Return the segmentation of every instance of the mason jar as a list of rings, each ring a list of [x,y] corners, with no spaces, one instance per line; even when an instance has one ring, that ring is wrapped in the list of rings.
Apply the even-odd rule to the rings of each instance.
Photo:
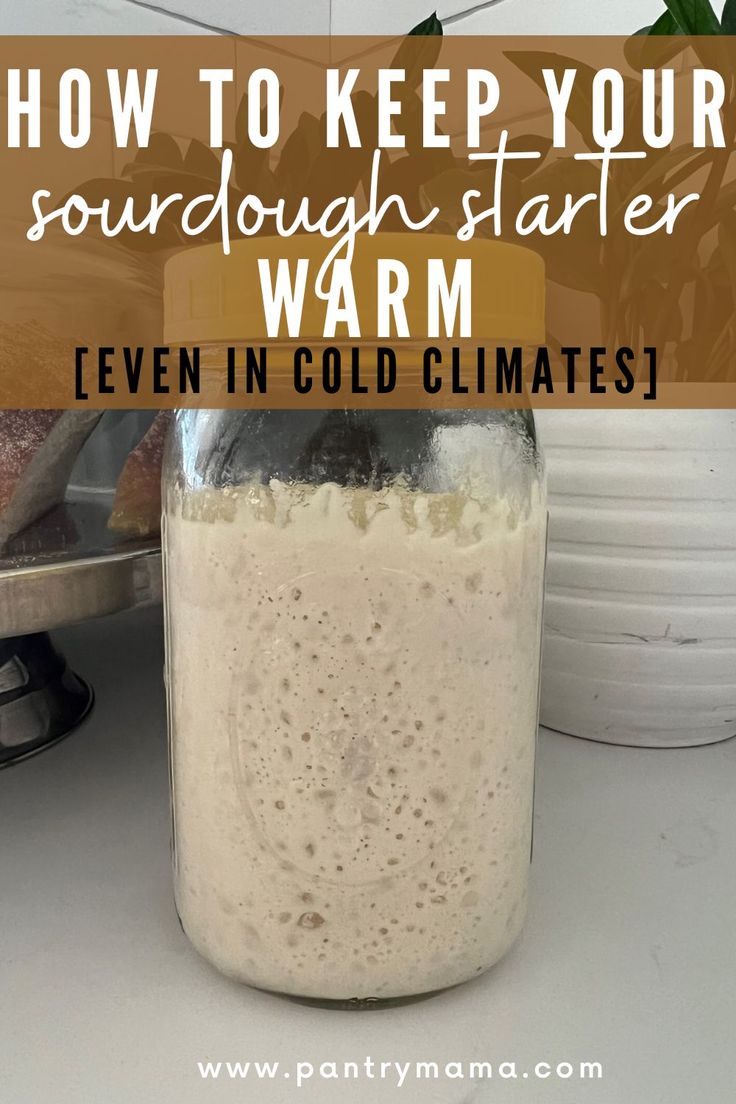
[[[530,858],[546,515],[543,469],[530,413],[491,409],[304,409],[180,410],[175,418],[164,475],[164,528],[168,680],[176,903],[182,926],[197,950],[223,973],[255,987],[314,1001],[358,1006],[414,998],[472,979],[495,963],[513,943],[524,921]]]

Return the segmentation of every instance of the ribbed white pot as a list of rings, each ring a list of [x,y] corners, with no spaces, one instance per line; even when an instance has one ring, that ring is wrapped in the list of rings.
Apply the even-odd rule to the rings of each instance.
[[[715,742],[736,735],[736,411],[538,411],[537,422],[549,469],[550,533],[541,706],[541,723],[561,731],[606,742],[645,746],[683,746]]]

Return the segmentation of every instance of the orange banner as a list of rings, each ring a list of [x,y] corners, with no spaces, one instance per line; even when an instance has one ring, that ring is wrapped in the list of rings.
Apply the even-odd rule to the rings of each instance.
[[[733,97],[734,47],[730,39],[504,38],[308,39],[20,37],[0,41],[2,198],[0,202],[0,408],[239,406],[735,406],[736,188],[732,162],[736,115]]]

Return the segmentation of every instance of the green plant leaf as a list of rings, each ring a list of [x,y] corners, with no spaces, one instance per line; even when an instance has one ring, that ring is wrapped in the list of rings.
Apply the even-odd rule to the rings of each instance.
[[[679,233],[670,235],[660,233],[652,236],[644,245],[633,253],[631,263],[620,280],[619,296],[624,300],[636,295],[639,288],[646,282],[651,279],[667,284],[673,281],[675,273],[686,268],[696,270],[699,264],[697,252],[699,242],[709,226],[701,224],[702,215],[697,206],[688,206],[678,217]],[[654,218],[663,213],[664,204],[657,204],[650,214]],[[713,214],[712,226],[720,220],[720,215]]]
[[[408,34],[412,36],[439,36],[443,35],[443,27],[435,12],[427,18],[415,26]]]
[[[305,177],[322,148],[319,119],[305,111],[300,117],[298,123],[285,142],[274,171],[277,186],[288,203],[295,201],[298,193],[302,190]]]
[[[443,34],[442,25],[434,14],[415,27],[402,41],[391,63],[391,68],[404,69],[406,73],[406,88],[411,90],[417,87],[421,78],[422,70],[434,67],[440,52],[442,44],[440,40]],[[411,40],[417,36],[425,38],[425,42],[420,45]]]
[[[734,303],[736,303],[736,213],[730,211],[723,219],[718,228],[718,240],[721,254],[730,279]]]
[[[666,6],[683,33],[687,35],[721,35],[721,28],[719,22],[708,0],[665,0]]]
[[[680,27],[671,12],[668,10],[659,17],[649,30],[649,35],[669,36],[680,35],[685,33]]]
[[[183,170],[198,175],[212,181],[219,181],[221,173],[221,162],[219,157],[214,153],[212,149],[196,139],[191,139],[183,160]]]
[[[689,179],[692,174],[708,166],[714,158],[714,151],[710,149],[695,152],[690,144],[650,151],[646,160],[635,162],[639,168],[635,180],[631,182],[629,189],[622,195],[620,203],[616,210],[616,217],[622,217],[625,206],[633,200],[636,194],[647,191],[655,201],[659,201],[672,188],[671,177],[677,172],[677,183],[680,184]]]
[[[644,324],[649,323],[649,335],[656,334],[656,344],[663,344],[667,342],[676,342],[681,339],[684,325],[684,318],[680,307],[679,298],[675,299],[670,289],[657,281],[653,280],[644,283],[637,291],[637,304],[639,316]]]
[[[242,95],[236,112],[235,129],[237,140],[234,157],[235,179],[238,186],[244,192],[251,191],[258,187],[260,182],[268,177],[269,151],[252,145],[247,139],[248,101],[247,93]],[[267,108],[264,106],[261,111],[260,120],[262,129],[265,125]],[[280,85],[279,94],[279,107],[283,105],[284,88]]]
[[[559,78],[566,68],[577,69],[577,76],[571,92],[567,115],[571,123],[578,131],[588,148],[593,148],[592,129],[592,85],[596,70],[581,61],[557,53],[542,51],[513,51],[504,51],[504,56],[518,69],[528,77],[542,92],[546,93],[542,69],[547,68],[552,69]]]
[[[545,161],[552,147],[552,139],[535,134],[518,135],[508,140],[506,149],[508,153],[537,151],[542,155],[536,160],[511,160],[507,167],[507,171],[518,179],[524,179],[534,172],[539,170]]]
[[[580,211],[570,234],[557,234],[535,237],[534,249],[544,257],[550,280],[578,291],[590,292],[600,297],[604,294],[606,274],[601,265],[602,244],[598,229],[598,215],[593,205],[588,205]],[[522,203],[536,196],[548,196],[551,215],[555,217],[562,209],[566,193],[595,192],[599,184],[599,173],[591,162],[575,162],[570,159],[558,159],[550,162],[521,182]],[[512,234],[508,239],[529,246],[529,238],[518,239]]]
[[[736,0],[726,0],[722,15],[721,26],[722,33],[728,35],[736,35]]]
[[[657,68],[665,64],[673,57],[686,48],[686,42],[677,43],[676,38],[682,38],[684,34],[669,11],[665,11],[652,26],[641,29],[625,43],[624,52],[626,59],[632,68],[639,70],[645,67]],[[668,42],[655,41],[664,36],[668,37]]]
[[[150,137],[148,145],[137,149],[132,163],[136,165],[148,165],[153,164],[167,167],[174,170],[181,169],[183,162],[182,154],[178,144],[171,135],[161,132],[153,132]]]

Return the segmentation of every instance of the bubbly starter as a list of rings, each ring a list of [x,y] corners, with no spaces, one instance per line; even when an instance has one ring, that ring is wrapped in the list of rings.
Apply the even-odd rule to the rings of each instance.
[[[520,512],[504,499],[485,504],[458,494],[427,494],[395,488],[378,491],[272,484],[188,493],[166,521],[168,585],[176,597],[168,616],[170,706],[176,738],[172,759],[177,906],[185,930],[194,945],[225,973],[261,988],[323,999],[393,998],[437,990],[473,977],[497,961],[515,939],[523,923],[530,849],[545,513],[536,501]]]

